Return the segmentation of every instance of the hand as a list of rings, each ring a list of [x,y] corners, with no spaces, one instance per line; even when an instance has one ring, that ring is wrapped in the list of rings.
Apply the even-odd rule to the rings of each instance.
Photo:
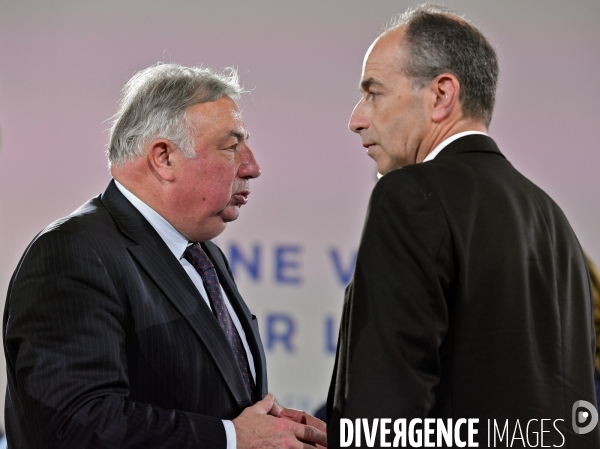
[[[326,434],[326,424],[318,418],[299,410],[282,407],[275,403],[269,412],[270,415],[289,420],[312,427]],[[324,448],[328,446],[316,443],[316,448]]]
[[[267,394],[264,399],[245,409],[233,422],[236,432],[237,449],[267,449],[271,448],[298,449],[308,449],[315,446],[326,447],[326,435],[323,431],[311,426],[300,423],[288,418],[284,419],[276,418],[270,411],[275,407],[274,413],[285,410],[274,403],[273,395]],[[311,417],[315,422],[320,420]]]

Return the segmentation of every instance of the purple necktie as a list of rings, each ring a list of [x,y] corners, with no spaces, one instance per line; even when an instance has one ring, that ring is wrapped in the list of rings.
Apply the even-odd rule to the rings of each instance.
[[[223,297],[217,274],[212,262],[199,244],[195,243],[187,247],[184,255],[185,259],[194,267],[201,277],[214,312],[220,325],[223,330],[232,349],[242,375],[243,380],[251,399],[253,398],[254,384],[250,371],[248,359],[240,337],[227,308]]]

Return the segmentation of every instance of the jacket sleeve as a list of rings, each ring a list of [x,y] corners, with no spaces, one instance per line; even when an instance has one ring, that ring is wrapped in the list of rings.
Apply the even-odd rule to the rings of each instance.
[[[166,410],[149,404],[130,401],[127,360],[125,354],[125,338],[129,315],[126,298],[119,297],[103,263],[91,244],[81,234],[60,230],[43,232],[27,250],[11,280],[4,317],[4,342],[7,361],[8,383],[6,418],[10,446],[25,448],[207,448],[224,449],[226,445],[225,431],[221,419],[175,410]]]
[[[435,401],[435,389],[441,374],[441,350],[448,328],[448,308],[446,297],[452,275],[451,236],[446,218],[438,200],[425,183],[406,170],[400,169],[385,175],[376,185],[371,198],[358,254],[354,277],[346,293],[338,353],[333,417],[336,422],[341,418],[426,418]]]

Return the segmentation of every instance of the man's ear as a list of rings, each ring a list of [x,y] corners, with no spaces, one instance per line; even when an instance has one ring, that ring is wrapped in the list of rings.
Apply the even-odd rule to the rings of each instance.
[[[458,100],[459,100],[460,86],[457,78],[453,74],[444,73],[435,78],[431,83],[430,87],[435,97],[432,114],[432,119],[435,123],[439,123],[449,117],[455,109],[459,107]]]
[[[147,159],[151,172],[161,180],[171,182],[175,179],[173,168],[174,158],[175,155],[178,150],[174,144],[168,140],[164,139],[156,139],[150,143],[150,148],[148,152]]]

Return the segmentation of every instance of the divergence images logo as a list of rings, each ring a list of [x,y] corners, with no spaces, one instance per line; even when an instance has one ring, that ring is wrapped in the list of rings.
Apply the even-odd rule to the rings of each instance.
[[[574,432],[578,434],[586,434],[592,431],[598,423],[598,412],[592,404],[584,400],[580,400],[575,402],[572,409],[572,424]],[[589,423],[581,428],[588,420],[589,418]]]

